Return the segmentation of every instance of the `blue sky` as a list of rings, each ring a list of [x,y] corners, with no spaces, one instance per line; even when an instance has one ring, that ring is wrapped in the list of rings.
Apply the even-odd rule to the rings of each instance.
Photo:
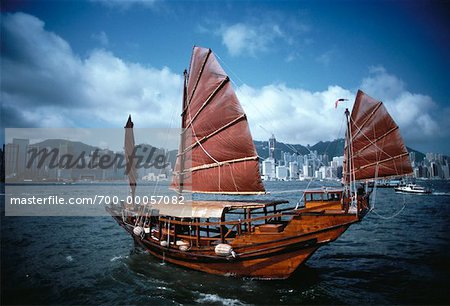
[[[398,124],[408,146],[425,152],[434,151],[450,155],[450,102],[447,96],[450,77],[450,28],[447,14],[449,2],[429,1],[193,1],[98,0],[94,1],[2,1],[2,47],[1,51],[2,69],[2,127],[122,127],[130,112],[137,127],[178,127],[181,93],[181,77],[183,69],[187,68],[193,44],[208,47],[217,54],[224,68],[234,82],[237,93],[247,113],[254,138],[260,140],[267,139],[272,131],[280,141],[305,144],[342,137],[342,114],[345,106],[351,107],[358,87],[377,99],[382,100]],[[351,100],[334,110],[334,100],[343,97]]]

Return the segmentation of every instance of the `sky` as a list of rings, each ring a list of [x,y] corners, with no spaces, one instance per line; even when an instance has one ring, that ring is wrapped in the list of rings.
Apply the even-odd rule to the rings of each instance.
[[[450,154],[450,101],[448,97],[450,74],[450,1],[444,1],[208,1],[118,0],[1,1],[1,128],[122,128],[130,113],[137,128],[178,128],[180,124],[183,70],[188,67],[193,45],[211,48],[230,77],[248,118],[253,139],[266,141],[273,132],[279,141],[305,145],[344,137],[344,109],[351,108],[358,89],[383,102],[399,126],[407,146],[420,151]],[[350,99],[335,108],[335,101],[340,98]]]

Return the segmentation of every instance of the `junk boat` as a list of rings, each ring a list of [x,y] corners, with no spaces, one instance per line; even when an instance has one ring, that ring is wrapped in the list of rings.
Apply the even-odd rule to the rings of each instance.
[[[345,110],[347,125],[343,182],[343,188],[332,190],[308,190],[304,192],[302,206],[279,200],[248,200],[247,195],[265,194],[265,189],[260,176],[258,158],[245,114],[233,89],[230,80],[209,48],[194,47],[189,72],[185,71],[181,120],[181,140],[171,187],[180,197],[186,193],[226,194],[236,196],[237,200],[210,201],[192,200],[182,204],[165,204],[141,205],[125,204],[106,207],[114,219],[129,233],[136,243],[157,258],[176,265],[213,274],[264,279],[286,279],[317,250],[322,246],[335,240],[353,224],[361,221],[369,210],[370,188],[361,184],[376,179],[410,174],[412,171],[407,152],[397,126],[381,102],[373,99],[361,91],[357,93],[352,112]],[[125,150],[131,195],[135,195],[136,179],[132,154],[134,147],[133,124],[129,116],[125,129]]]

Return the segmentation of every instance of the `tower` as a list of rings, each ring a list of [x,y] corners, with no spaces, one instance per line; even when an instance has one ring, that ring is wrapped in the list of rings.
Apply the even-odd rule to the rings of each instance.
[[[271,138],[269,140],[269,158],[271,158],[275,160],[275,152],[276,140],[274,134],[272,134]]]

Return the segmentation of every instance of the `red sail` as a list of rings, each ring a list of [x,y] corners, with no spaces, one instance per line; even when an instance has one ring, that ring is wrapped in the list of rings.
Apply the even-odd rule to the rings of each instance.
[[[344,179],[347,183],[351,180],[366,180],[387,177],[407,175],[412,173],[412,168],[410,163],[408,151],[405,146],[397,125],[389,114],[381,101],[377,101],[367,95],[363,91],[358,91],[350,118],[348,135],[350,135],[350,141],[346,141],[344,166],[345,172]]]
[[[181,136],[181,143],[171,188],[181,191],[233,194],[253,194],[265,192],[260,176],[258,158],[249,129],[246,116],[231,85],[230,81],[210,49],[194,47],[190,67],[187,84],[185,84],[185,89],[182,114],[182,127],[184,131]]]
[[[133,128],[134,125],[131,119],[131,115],[130,115],[125,126],[125,139],[124,144],[126,163],[126,172],[128,176],[132,199],[134,204],[134,198],[136,187],[137,176],[135,164],[134,152],[135,144]]]

